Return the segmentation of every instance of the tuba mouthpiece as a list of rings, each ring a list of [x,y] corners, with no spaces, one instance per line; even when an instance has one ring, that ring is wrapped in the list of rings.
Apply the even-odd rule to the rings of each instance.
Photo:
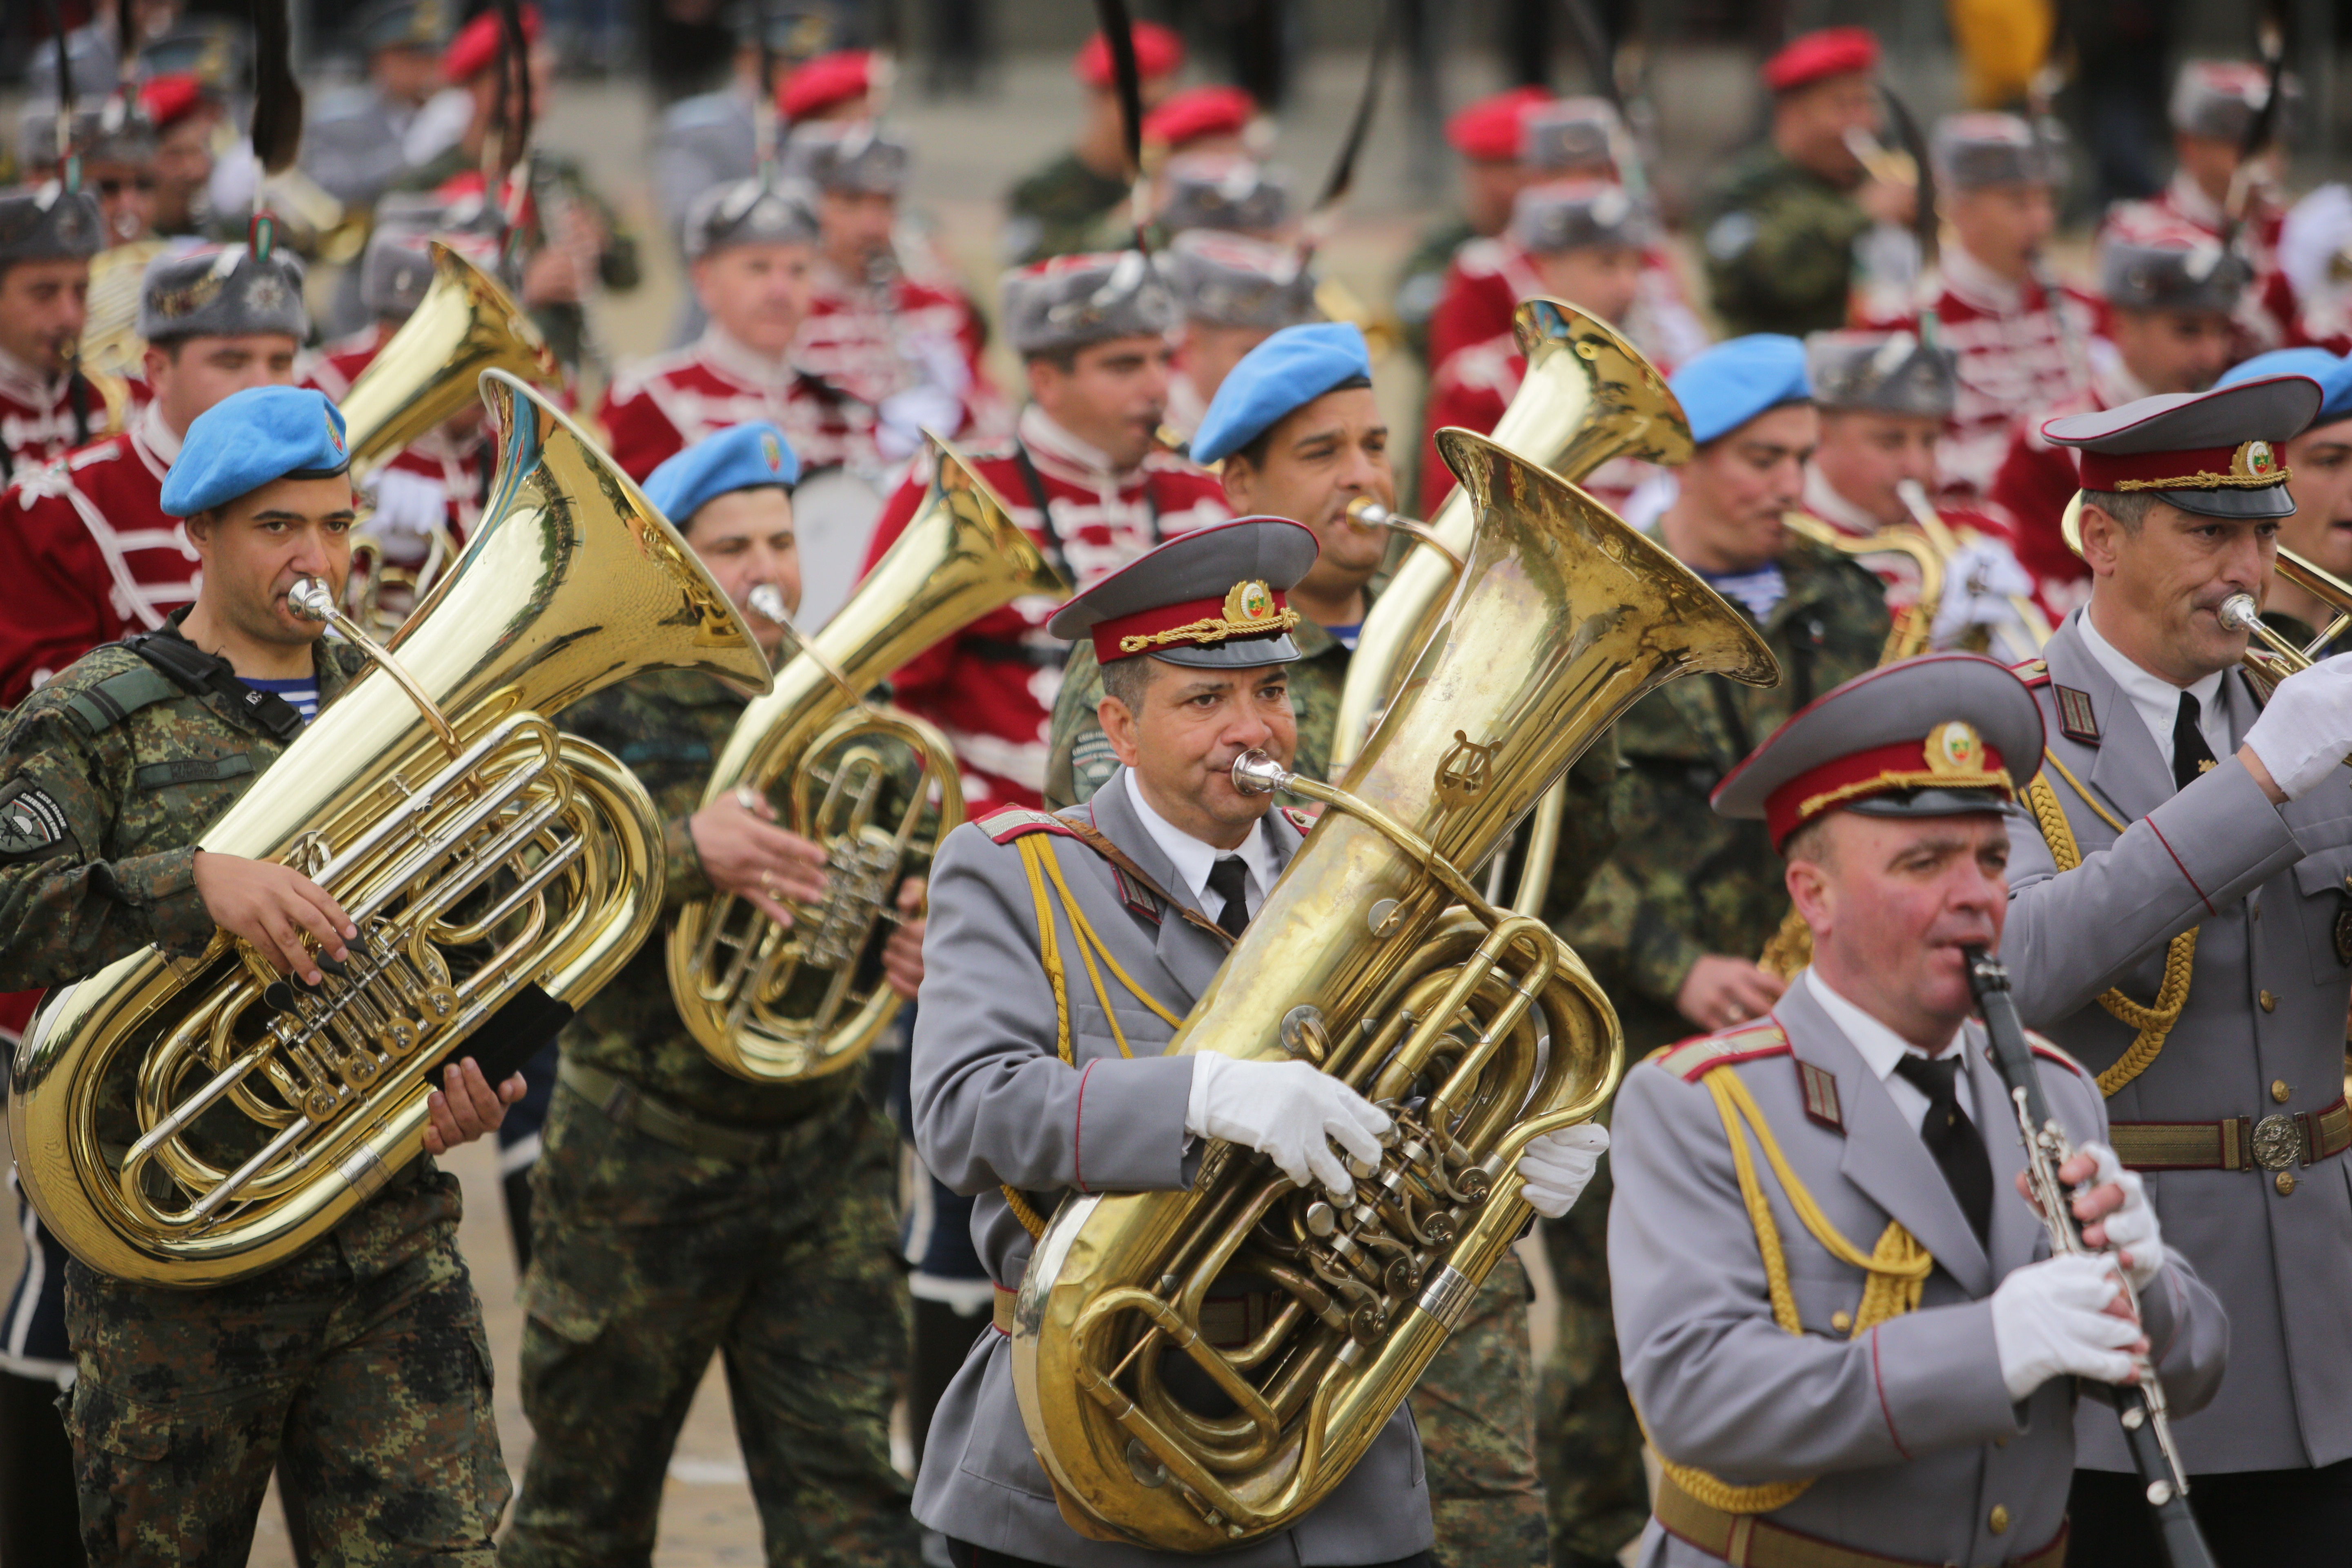
[[[1235,759],[1232,767],[1232,780],[1236,790],[1244,795],[1262,795],[1271,793],[1287,784],[1294,775],[1263,750],[1252,749],[1244,752]]]
[[[318,578],[306,577],[296,580],[286,595],[289,607],[304,619],[322,623],[331,620],[336,607],[333,595],[325,583]]]
[[[1373,528],[1390,526],[1394,519],[1391,510],[1369,497],[1359,497],[1347,505],[1345,515],[1351,523],[1361,528]]]
[[[779,590],[770,584],[761,584],[751,588],[746,597],[747,605],[752,612],[772,624],[790,629],[793,625],[790,613]]]
[[[2225,629],[2236,632],[2251,632],[2260,622],[2259,607],[2251,594],[2240,593],[2227,597],[2217,609],[2217,616]]]

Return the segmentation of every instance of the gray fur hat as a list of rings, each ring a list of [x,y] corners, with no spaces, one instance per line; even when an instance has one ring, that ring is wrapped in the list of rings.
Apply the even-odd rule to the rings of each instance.
[[[2039,136],[2024,118],[2008,113],[1973,112],[1949,115],[1938,121],[1931,137],[1930,156],[1936,177],[1948,187],[1962,190],[2016,184],[2061,184],[2064,173],[2062,149],[2053,138],[2053,126]]]
[[[1923,343],[1911,332],[1837,331],[1814,332],[1805,340],[1808,375],[1814,388],[1814,402],[1824,410],[1850,410],[1949,418],[1957,402],[1957,356],[1950,351]]]
[[[1066,351],[1120,337],[1163,333],[1176,327],[1181,318],[1177,301],[1151,258],[1138,250],[1058,256],[1008,273],[1002,281],[1003,316],[1007,341],[1017,353],[1030,355]]]
[[[784,142],[782,163],[784,174],[821,189],[894,195],[903,192],[908,177],[911,157],[909,146],[869,121],[809,121],[795,127]]]
[[[0,190],[0,267],[21,261],[88,258],[103,247],[103,218],[97,198],[86,191],[66,192],[58,182],[51,181],[40,186]]]
[[[1515,199],[1508,234],[1524,249],[1540,255],[1593,247],[1647,247],[1654,237],[1647,211],[1621,186],[1612,182],[1586,178],[1565,180],[1525,187]]]
[[[688,209],[683,227],[685,251],[689,261],[737,244],[815,244],[819,231],[811,192],[800,183],[769,184],[756,177],[713,187],[696,197]]]
[[[2240,143],[2267,100],[2268,76],[2265,68],[2245,61],[2192,60],[2182,65],[2168,106],[2168,119],[2174,130],[2192,135]],[[2286,131],[2301,96],[2299,82],[2291,74],[2281,77],[2283,100],[2277,125],[2282,135]]]
[[[282,333],[300,342],[308,336],[310,325],[303,297],[304,272],[301,261],[291,251],[269,247],[257,256],[247,246],[205,247],[163,252],[150,263],[143,275],[138,319],[138,332],[150,342],[178,341],[195,337]]]
[[[1595,97],[1576,97],[1551,101],[1528,111],[1522,119],[1524,162],[1537,170],[1581,170],[1613,167],[1616,154],[1614,140],[1622,126],[1619,114],[1606,100]]]
[[[1191,322],[1221,327],[1276,329],[1322,319],[1316,301],[1317,276],[1293,248],[1209,228],[1181,233],[1172,240],[1160,266],[1184,318]]]
[[[2101,289],[2109,306],[2126,309],[2226,312],[2233,311],[2252,277],[2246,258],[2214,237],[2180,225],[2160,229],[2124,230],[2114,234],[2101,246],[2098,257]]]
[[[1166,195],[1157,221],[1170,234],[1204,228],[1243,233],[1268,233],[1280,228],[1291,219],[1292,205],[1286,179],[1279,170],[1247,158],[1223,154],[1201,153],[1171,157],[1163,170]]]

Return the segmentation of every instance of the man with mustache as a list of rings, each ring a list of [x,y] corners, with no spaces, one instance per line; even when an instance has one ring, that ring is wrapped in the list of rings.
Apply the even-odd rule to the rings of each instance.
[[[76,357],[87,314],[89,264],[101,241],[101,214],[93,195],[59,184],[0,191],[0,489],[21,471],[56,458],[105,432],[110,411],[99,385],[80,372]]]

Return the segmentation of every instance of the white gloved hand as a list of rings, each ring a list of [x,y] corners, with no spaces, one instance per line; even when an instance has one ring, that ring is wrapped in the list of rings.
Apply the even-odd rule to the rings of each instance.
[[[1930,640],[1937,648],[1950,647],[1970,627],[2004,626],[2017,617],[2010,597],[2031,595],[2035,584],[2004,542],[1981,535],[1958,550],[1947,563],[1942,595],[1932,625]]]
[[[2136,1292],[2144,1293],[2163,1266],[2166,1258],[2158,1216],[2146,1194],[2141,1175],[2124,1168],[2113,1148],[2096,1142],[2082,1144],[2076,1152],[2092,1155],[2098,1165],[2093,1184],[2116,1184],[2126,1194],[2123,1205],[2104,1219],[2105,1232],[2109,1248],[2132,1254],[2131,1261],[2125,1270]]]
[[[1334,1137],[1354,1158],[1368,1163],[1378,1161],[1381,1152],[1378,1138],[1391,1128],[1391,1119],[1346,1085],[1304,1062],[1244,1061],[1209,1051],[1197,1054],[1184,1122],[1190,1134],[1236,1142],[1267,1154],[1290,1180],[1303,1188],[1318,1183],[1333,1193],[1352,1192],[1352,1178],[1329,1144]]]
[[[1609,1147],[1608,1131],[1598,1123],[1584,1123],[1557,1130],[1530,1140],[1516,1166],[1525,1183],[1521,1195],[1543,1218],[1558,1220],[1570,1211],[1595,1173],[1600,1157]]]
[[[2291,799],[2299,799],[2336,774],[2346,755],[2352,752],[2352,654],[2338,654],[2283,680],[2245,736],[2243,744],[2252,750],[2280,789]]]
[[[877,450],[891,462],[902,460],[921,447],[923,428],[928,426],[944,437],[954,435],[963,423],[964,412],[961,398],[945,388],[930,384],[919,384],[885,398],[879,405],[876,436]]]
[[[447,496],[443,484],[423,474],[387,466],[370,480],[367,490],[373,509],[366,530],[387,541],[397,538],[425,539],[447,523]]]
[[[2044,1260],[2016,1270],[2003,1279],[1990,1299],[1992,1324],[2003,1380],[2012,1401],[2023,1401],[2051,1377],[2070,1373],[2109,1384],[2120,1384],[2132,1369],[2128,1348],[2142,1336],[2137,1322],[2108,1314],[2105,1309],[2119,1296],[2121,1288],[2114,1258],[2102,1255],[2070,1255]]]

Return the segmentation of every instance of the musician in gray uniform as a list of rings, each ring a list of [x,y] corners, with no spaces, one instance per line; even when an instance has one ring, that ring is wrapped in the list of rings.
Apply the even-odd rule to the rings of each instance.
[[[383,0],[361,15],[352,31],[367,62],[367,80],[329,94],[305,124],[300,166],[323,188],[347,206],[371,207],[410,163],[403,142],[421,107],[440,87],[440,56],[450,32],[456,8],[447,0]]]
[[[998,1289],[997,1327],[982,1334],[933,1415],[916,1489],[916,1518],[947,1535],[957,1568],[1042,1563],[1074,1568],[1139,1568],[1179,1556],[1082,1536],[1065,1521],[1016,1408],[1010,1354],[1010,1307],[1034,1239],[1002,1189],[1018,1189],[1045,1212],[1060,1194],[1181,1190],[1212,1138],[1261,1150],[1295,1182],[1347,1183],[1334,1149],[1369,1159],[1389,1118],[1309,1064],[1160,1054],[1182,1016],[1300,846],[1306,819],[1233,789],[1230,764],[1251,747],[1287,761],[1295,736],[1286,689],[1292,615],[1283,595],[1313,564],[1314,535],[1289,521],[1258,518],[1192,531],[1150,552],[1065,606],[1051,624],[1057,637],[1092,636],[1107,678],[1102,717],[1123,763],[1088,804],[1057,816],[1013,806],[955,830],[935,862],[925,952],[926,990],[913,1040],[912,1090],[918,1151],[941,1181],[977,1198],[971,1232]],[[1240,1567],[1428,1563],[1433,1525],[1412,1416],[1401,1406],[1348,1479],[1295,1526],[1217,1558]],[[1043,834],[1070,900],[1048,914],[1066,945],[1086,929],[1110,959],[1104,983],[1149,994],[1096,994],[1071,970],[1066,1054],[1056,1049],[1062,1017],[1040,953],[1038,914],[1019,839]],[[1519,1163],[1528,1202],[1546,1215],[1565,1213],[1589,1179],[1607,1135],[1585,1126],[1536,1139]],[[1157,643],[1149,654],[1123,651],[1138,637]]]
[[[2034,1049],[2050,1103],[2078,1153],[2061,1170],[2093,1254],[2050,1258],[2044,1224],[2020,1194],[2025,1150],[1964,977],[1963,950],[2000,946],[2010,848],[2003,816],[2042,758],[2042,718],[2017,679],[1990,659],[1945,653],[1866,671],[1794,716],[1714,792],[1715,810],[1766,825],[1815,947],[1813,959],[1764,1018],[1661,1048],[1628,1074],[1615,1102],[1610,1262],[1622,1366],[1663,1468],[1640,1553],[1644,1568],[1738,1563],[1803,1568],[1961,1564],[2053,1568],[2067,1559],[2067,1482],[2077,1431],[2117,1424],[2094,1385],[2125,1380],[2136,1352],[2150,1354],[2176,1412],[2197,1409],[2220,1383],[2229,1331],[2214,1295],[2163,1238],[2142,1180],[2116,1166],[2091,1074],[2045,1043]]]
[[[2222,1298],[2231,1322],[2231,1373],[2210,1409],[2179,1427],[2191,1503],[2224,1562],[2338,1562],[2352,1528],[2352,1173],[2342,1071],[2347,994],[2352,994],[2352,776],[2337,764],[2352,749],[2352,671],[2338,659],[2286,679],[2265,704],[2235,668],[2247,641],[2221,614],[2234,595],[2264,595],[2280,518],[2294,510],[2279,451],[2321,408],[2317,384],[2286,375],[2048,421],[2042,436],[2081,453],[2080,537],[2093,593],[2028,668],[2049,727],[2049,768],[2011,827],[2013,905],[2010,954],[2021,1013],[2098,1074],[2124,1163],[2143,1173],[2171,1237]],[[2073,1504],[2079,1562],[2157,1563],[2119,1435],[2085,1416]]]

